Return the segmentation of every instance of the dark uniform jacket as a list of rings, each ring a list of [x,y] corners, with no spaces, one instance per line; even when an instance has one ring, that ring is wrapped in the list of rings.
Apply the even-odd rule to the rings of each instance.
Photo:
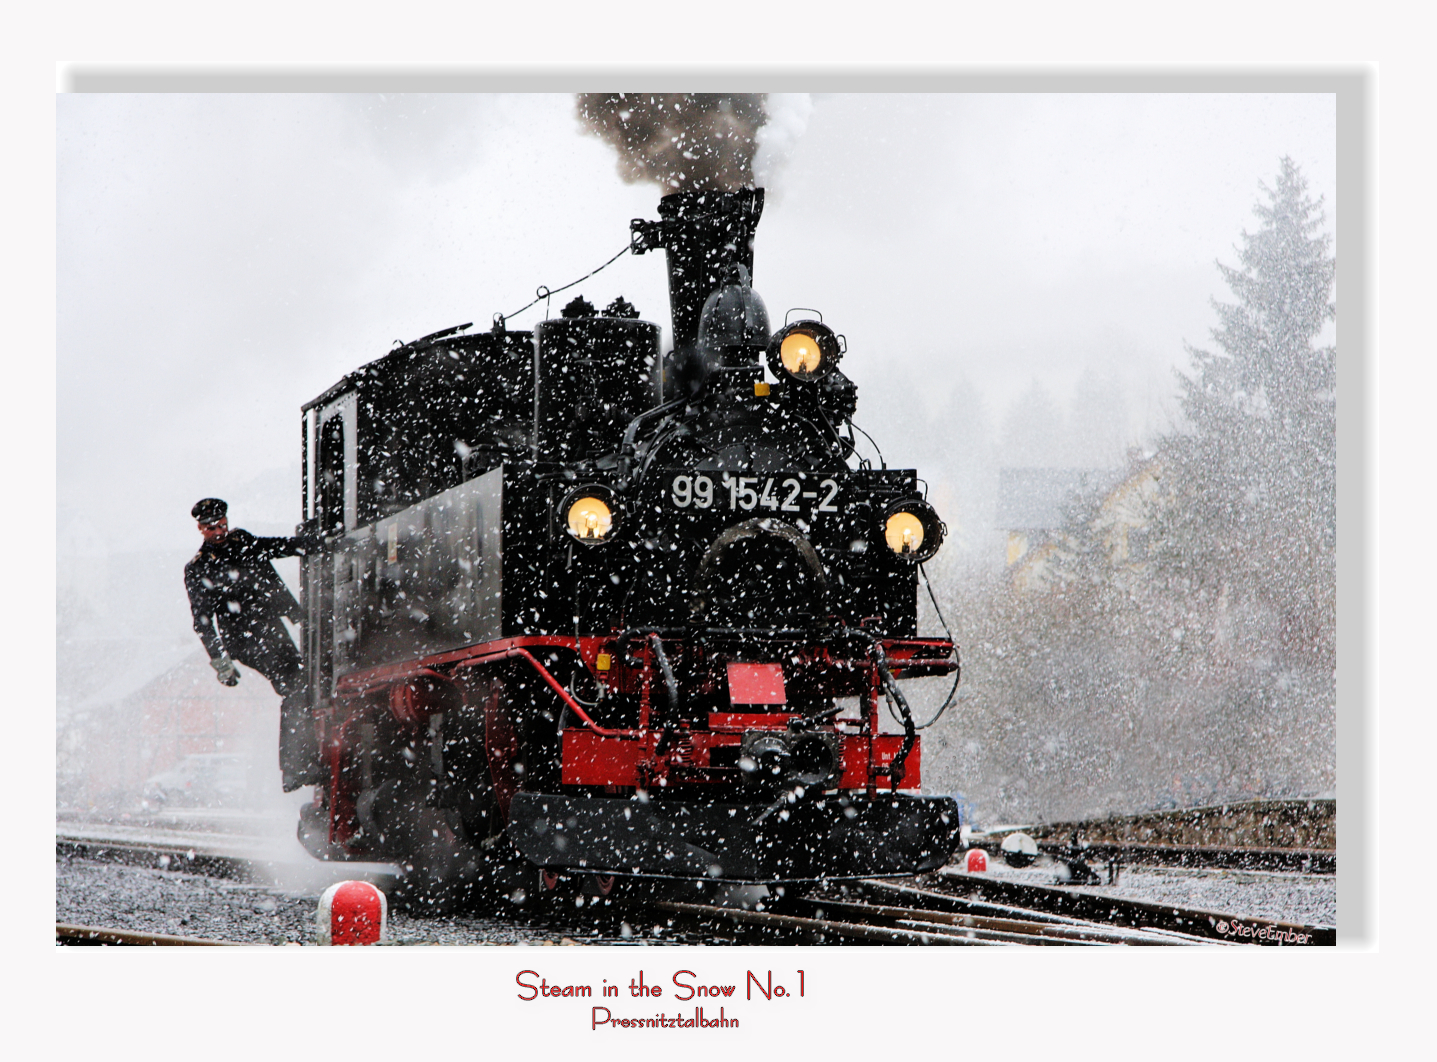
[[[212,659],[226,653],[226,642],[235,642],[245,631],[256,632],[272,627],[282,616],[298,623],[302,618],[299,605],[270,562],[277,558],[301,555],[320,549],[323,541],[316,537],[257,537],[242,529],[233,529],[220,543],[205,542],[185,567],[184,576],[193,615],[194,629]]]

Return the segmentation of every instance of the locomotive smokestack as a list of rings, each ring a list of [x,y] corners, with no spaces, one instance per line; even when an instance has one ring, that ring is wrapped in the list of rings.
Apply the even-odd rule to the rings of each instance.
[[[625,181],[652,180],[671,193],[660,201],[661,222],[633,222],[633,250],[637,253],[661,247],[667,248],[674,357],[681,374],[691,367],[703,305],[732,265],[741,264],[753,276],[752,238],[763,207],[764,191],[755,187],[755,158],[759,155],[760,171],[770,175],[806,125],[811,103],[806,94],[720,93],[577,93],[575,111],[586,128],[616,148],[620,173]]]
[[[700,316],[706,299],[721,282],[727,267],[741,263],[752,277],[753,265],[753,237],[763,210],[764,189],[742,188],[732,192],[684,192],[667,195],[659,202],[660,222],[631,221],[632,249],[637,253],[664,247],[667,253],[674,353],[677,361],[687,357],[696,346]]]

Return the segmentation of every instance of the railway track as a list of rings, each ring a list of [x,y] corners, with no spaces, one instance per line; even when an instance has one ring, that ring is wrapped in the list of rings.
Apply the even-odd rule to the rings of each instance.
[[[1335,944],[1335,929],[1199,910],[961,874],[947,874],[925,880],[926,887],[903,881],[869,880],[847,884],[840,890],[831,886],[760,911],[687,903],[660,903],[655,905],[697,927],[733,925],[772,942],[818,943],[848,941],[867,943],[942,945],[975,944],[1176,946],[1181,945],[1259,945],[1318,946]]]
[[[621,924],[666,921],[674,934],[706,942],[719,938],[769,943],[852,943],[926,945],[1102,945],[1163,946],[1208,944],[1335,945],[1335,929],[1122,898],[1076,888],[1039,885],[949,869],[917,879],[865,880],[777,898],[765,909],[663,899],[636,899],[592,909],[589,914]],[[153,837],[131,832],[113,836],[92,828],[81,833],[57,829],[57,854],[230,878],[256,877],[254,861],[267,856],[250,841],[224,836]],[[57,926],[57,944],[211,944],[228,942],[89,926]]]
[[[162,828],[68,823],[55,827],[56,856],[90,859],[165,870],[183,870],[214,877],[238,880],[273,880],[289,868],[301,868],[312,873],[320,864],[303,853],[297,857],[280,849],[273,841],[253,836]],[[370,863],[334,864],[336,881],[347,875],[395,878],[400,870],[391,864]]]
[[[1034,838],[1040,851],[1059,859],[1191,868],[1219,868],[1319,874],[1336,873],[1336,804],[1330,799],[1262,800],[1087,820],[994,828],[973,834],[969,843],[997,855],[1004,836],[1021,831]]]
[[[1336,928],[1127,898],[1061,886],[1045,886],[947,870],[920,878],[889,880],[874,879],[826,885],[802,894],[783,896],[764,909],[660,900],[650,906],[670,917],[677,929],[704,934],[723,928],[762,943],[871,943],[937,945],[977,944],[1177,946],[1202,945],[1332,946],[1336,943]]]
[[[688,922],[695,929],[723,925],[752,931],[772,944],[777,938],[798,943],[838,943],[847,941],[874,944],[949,945],[1196,945],[1207,941],[1170,932],[1118,928],[1072,918],[1056,918],[1011,907],[1002,916],[911,905],[890,905],[832,898],[802,897],[790,902],[785,911],[761,911],[693,903],[659,902],[653,906]],[[805,914],[787,912],[801,909]]]
[[[1059,859],[1078,859],[1097,862],[1206,869],[1238,869],[1325,874],[1336,873],[1336,851],[1331,849],[1264,848],[1244,846],[1083,842],[1078,844],[1049,841],[1037,841],[1039,851]],[[995,856],[1001,855],[999,840],[985,840],[975,845]]]
[[[245,946],[235,942],[211,939],[135,931],[106,927],[76,925],[56,922],[56,945],[127,946]]]
[[[1236,916],[1231,914],[1113,896],[1080,889],[1015,882],[949,869],[923,879],[927,888],[879,882],[864,882],[862,888],[871,892],[915,895],[930,903],[934,897],[949,897],[956,903],[989,907],[1010,905],[1017,908],[1075,918],[1096,920],[1112,925],[1168,930],[1212,942],[1281,945],[1336,945],[1336,927],[1306,925],[1271,919]]]
[[[191,844],[179,844],[128,839],[103,840],[62,837],[56,834],[56,856],[81,858],[168,870],[186,870],[222,878],[247,878],[256,860],[242,855],[209,851]]]

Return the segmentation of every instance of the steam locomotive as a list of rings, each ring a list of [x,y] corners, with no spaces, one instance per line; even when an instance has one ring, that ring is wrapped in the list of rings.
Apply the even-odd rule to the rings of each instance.
[[[303,560],[304,655],[323,778],[301,816],[299,838],[318,859],[399,861],[414,902],[445,907],[486,891],[519,899],[567,879],[600,896],[625,877],[753,883],[908,874],[943,865],[957,842],[960,812],[952,799],[919,795],[920,745],[900,680],[957,672],[954,642],[917,636],[918,565],[938,550],[946,530],[910,471],[872,467],[857,454],[851,423],[857,389],[837,368],[847,342],[813,314],[774,329],[751,280],[762,189],[666,195],[657,221],[631,221],[631,252],[666,251],[674,342],[663,355],[659,331],[621,297],[600,312],[581,297],[529,331],[448,329],[409,343],[358,369],[303,407],[305,531],[326,535],[326,551]],[[905,732],[880,733],[880,707],[886,700]]]

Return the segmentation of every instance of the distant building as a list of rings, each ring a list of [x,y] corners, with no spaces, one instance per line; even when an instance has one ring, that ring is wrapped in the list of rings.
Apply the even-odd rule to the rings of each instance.
[[[1163,503],[1164,460],[1160,454],[1148,456],[1137,450],[1130,452],[1130,464],[1124,475],[1105,495],[1097,513],[1090,523],[1090,528],[1098,537],[1112,565],[1119,570],[1140,571],[1149,559],[1149,528],[1153,514]]]
[[[1010,573],[1021,590],[1041,585],[1045,578],[1049,560],[1060,547],[1061,529],[1070,524],[1073,508],[1082,498],[1092,496],[1107,488],[1116,476],[1112,471],[1098,469],[1027,468],[1000,468],[995,524],[1008,535],[1006,561]]]
[[[1130,449],[1128,467],[1123,470],[1089,469],[1013,468],[1000,469],[996,525],[1007,533],[1007,567],[1014,584],[1019,590],[1039,589],[1046,585],[1055,557],[1074,548],[1063,529],[1072,527],[1080,506],[1099,498],[1096,515],[1089,519],[1089,530],[1098,538],[1114,567],[1131,570],[1144,562],[1147,555],[1147,531],[1163,472],[1162,458]]]
[[[91,697],[60,721],[57,736],[57,798],[61,804],[117,810],[135,804],[146,779],[171,767],[190,754],[231,752],[253,757],[260,770],[250,772],[262,780],[277,755],[279,700],[262,676],[243,668],[241,683],[230,689],[219,684],[204,652],[197,646],[161,665],[163,669],[148,679],[127,678]],[[277,785],[277,764],[273,769]]]

